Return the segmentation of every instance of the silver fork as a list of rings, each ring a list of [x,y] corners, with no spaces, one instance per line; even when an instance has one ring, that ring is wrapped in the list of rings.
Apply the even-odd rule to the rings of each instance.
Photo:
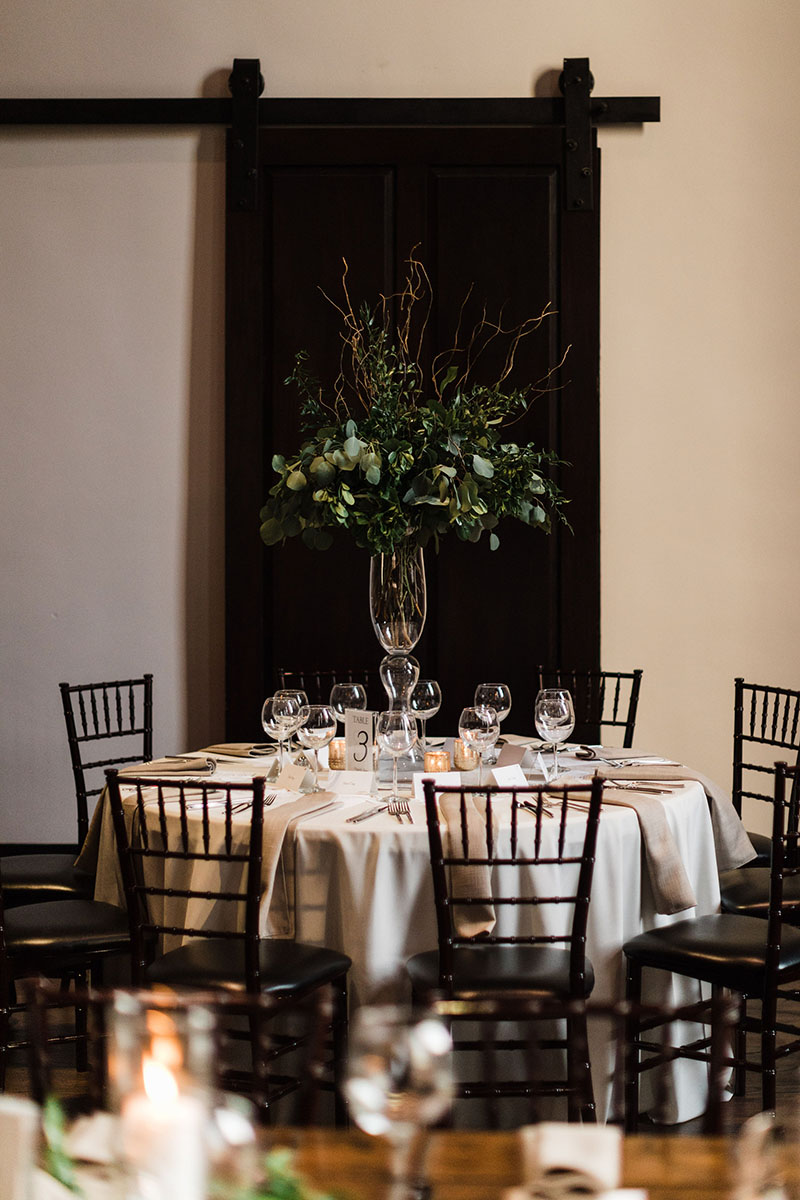
[[[411,815],[408,801],[400,798],[396,798],[390,802],[388,810],[389,814],[397,818],[399,823],[403,824],[403,816],[408,817],[409,823],[413,823],[413,819]]]
[[[233,813],[243,811],[251,806],[252,801],[248,800],[249,801],[244,801],[232,806],[231,811]],[[274,802],[277,797],[277,791],[264,796],[263,807],[268,807]]]

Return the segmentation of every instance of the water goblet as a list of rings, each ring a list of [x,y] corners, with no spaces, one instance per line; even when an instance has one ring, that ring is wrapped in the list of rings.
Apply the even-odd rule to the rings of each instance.
[[[440,685],[435,680],[419,680],[411,692],[409,699],[409,707],[420,720],[422,727],[421,747],[423,756],[427,748],[427,738],[426,734],[427,720],[438,712],[442,701],[442,695]]]
[[[346,710],[366,710],[367,704],[367,697],[366,690],[363,684],[350,681],[333,684],[330,694],[329,701],[336,714],[337,721],[344,723]]]
[[[568,690],[560,688],[541,689],[536,696],[534,718],[537,731],[542,739],[553,744],[553,778],[557,777],[559,771],[557,756],[558,744],[567,740],[575,727],[575,716],[571,694]]]
[[[416,719],[408,710],[389,710],[378,714],[376,733],[379,746],[393,758],[393,779],[391,799],[398,799],[398,759],[409,752],[418,739]]]
[[[308,694],[303,690],[292,688],[278,689],[274,694],[277,698],[289,698],[295,702],[298,706],[295,716],[294,724],[289,729],[288,739],[289,745],[289,751],[291,751],[291,740],[297,729],[300,723],[299,709],[309,704]]]
[[[493,708],[497,714],[500,726],[510,713],[512,701],[511,690],[507,684],[499,683],[481,683],[476,688],[473,703],[477,706],[483,705]],[[487,761],[496,762],[496,755]]]
[[[273,696],[267,698],[262,707],[261,719],[262,727],[269,737],[278,742],[279,752],[279,765],[281,769],[284,764],[283,742],[289,737],[296,727],[295,720],[299,720],[300,711],[302,706],[291,696]]]
[[[387,1137],[392,1149],[391,1160],[392,1183],[389,1200],[419,1200],[431,1192],[425,1180],[424,1161],[428,1138],[427,1130],[448,1112],[453,1096],[452,1040],[448,1029],[438,1018],[395,1005],[373,1007],[365,1006],[357,1010],[350,1027],[345,1090],[353,1120],[367,1134]]]
[[[336,731],[336,713],[330,705],[303,705],[300,712],[301,721],[296,731],[298,740],[302,746],[314,751],[314,781],[312,791],[319,791],[318,776],[318,751],[332,740]]]
[[[496,711],[492,707],[480,705],[464,708],[459,719],[459,736],[464,743],[477,751],[479,758],[479,787],[483,786],[484,752],[493,748],[499,735],[499,723]]]

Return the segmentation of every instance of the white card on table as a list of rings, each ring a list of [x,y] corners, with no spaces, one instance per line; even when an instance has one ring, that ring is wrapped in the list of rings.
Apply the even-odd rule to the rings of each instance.
[[[432,773],[424,772],[415,772],[413,776],[414,798],[418,800],[424,800],[424,794],[422,784],[423,779],[434,779],[436,786],[460,786],[462,782],[462,773],[458,771]]]
[[[327,785],[328,790],[335,792],[340,795],[352,795],[365,796],[372,793],[374,781],[374,776],[372,772],[344,770],[330,773]]]
[[[375,712],[360,710],[345,710],[346,767],[347,771],[373,771],[374,724]]]
[[[495,766],[491,771],[495,784],[499,787],[507,788],[520,787],[526,787],[528,783],[520,763],[515,763],[504,766]]]
[[[309,773],[307,768],[302,765],[294,763],[288,763],[280,773],[278,777],[271,786],[279,790],[298,791],[302,789],[304,781]]]

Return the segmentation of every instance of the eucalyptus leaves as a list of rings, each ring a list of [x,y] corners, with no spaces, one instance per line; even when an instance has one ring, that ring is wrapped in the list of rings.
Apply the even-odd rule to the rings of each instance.
[[[352,310],[344,278],[345,304],[336,306],[344,319],[342,370],[330,397],[309,374],[307,354],[298,354],[294,371],[287,381],[297,385],[303,398],[301,428],[307,438],[293,456],[275,455],[271,461],[278,478],[261,513],[261,536],[269,546],[300,534],[307,545],[320,550],[331,546],[335,529],[343,529],[372,554],[388,553],[407,538],[420,547],[453,531],[462,540],[475,542],[487,531],[492,550],[499,546],[498,523],[507,516],[547,531],[553,515],[562,516],[563,497],[546,472],[557,461],[551,453],[509,439],[506,426],[522,415],[546,386],[504,389],[520,340],[539,327],[549,310],[509,331],[482,318],[463,345],[457,344],[434,359],[427,378],[421,366],[423,341],[430,305],[430,286],[423,266],[411,257],[405,288],[398,296],[383,298],[375,309]],[[472,369],[483,347],[497,338],[505,339],[505,356],[499,379],[490,385],[471,381]]]

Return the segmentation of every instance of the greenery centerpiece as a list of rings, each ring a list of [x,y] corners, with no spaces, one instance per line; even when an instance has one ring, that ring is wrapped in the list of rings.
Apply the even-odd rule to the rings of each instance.
[[[340,370],[334,385],[328,390],[311,373],[308,354],[302,350],[286,383],[296,385],[301,398],[301,444],[292,454],[275,453],[271,464],[278,477],[261,512],[261,537],[268,546],[298,535],[309,548],[325,550],[340,530],[372,555],[370,601],[375,632],[389,656],[404,657],[393,682],[381,671],[393,707],[413,685],[407,657],[421,634],[425,616],[423,548],[452,533],[465,542],[478,542],[486,533],[492,551],[500,545],[499,523],[507,517],[547,532],[554,518],[562,519],[565,500],[549,471],[559,461],[551,451],[513,440],[513,427],[549,387],[555,366],[542,381],[520,385],[510,382],[520,344],[554,314],[548,305],[539,315],[510,328],[484,314],[466,333],[462,329],[469,293],[462,305],[453,345],[429,359],[424,352],[433,291],[425,267],[411,254],[403,290],[371,305],[352,306],[344,267],[342,304],[330,301],[342,317]],[[488,359],[500,364],[486,382]]]
[[[336,530],[344,531],[372,555],[391,553],[404,544],[422,548],[452,532],[463,541],[476,542],[486,533],[492,550],[499,546],[499,522],[508,517],[548,532],[554,515],[563,518],[564,498],[548,471],[558,461],[552,452],[515,441],[509,430],[547,390],[555,367],[544,380],[520,386],[508,386],[520,343],[554,314],[550,308],[510,329],[484,315],[463,340],[459,326],[453,346],[435,356],[426,371],[422,352],[433,293],[424,266],[411,256],[404,290],[355,311],[349,299],[345,264],[343,305],[335,304],[343,320],[341,370],[330,392],[311,375],[307,352],[300,352],[287,383],[296,385],[301,395],[301,446],[291,454],[275,454],[271,463],[278,477],[261,512],[261,536],[268,546],[298,535],[310,549],[330,548]],[[492,383],[477,379],[483,356],[493,342],[502,345],[501,365]]]

